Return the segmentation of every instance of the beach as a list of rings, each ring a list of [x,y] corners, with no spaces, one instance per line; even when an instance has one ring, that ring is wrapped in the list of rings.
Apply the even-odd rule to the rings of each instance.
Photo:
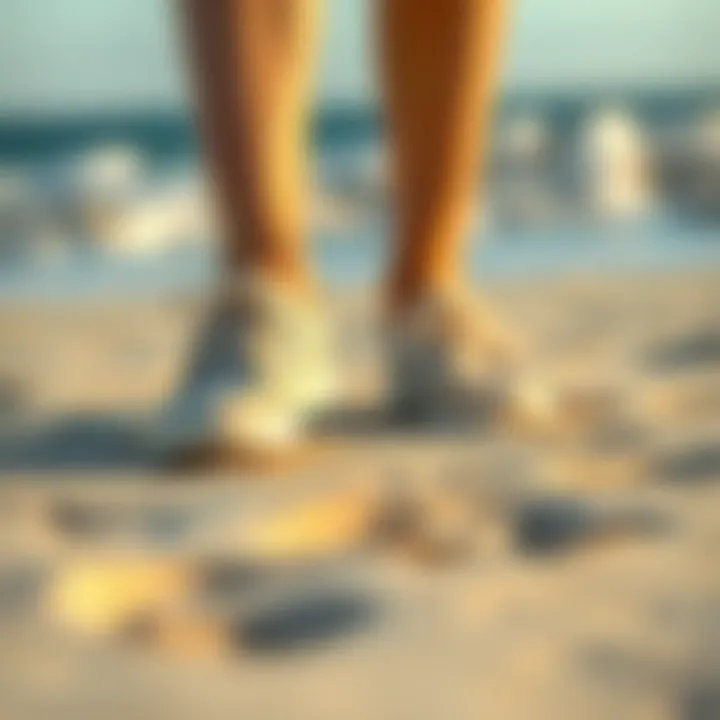
[[[524,334],[532,351],[529,363],[472,429],[408,432],[384,420],[382,369],[375,318],[366,288],[335,292],[332,305],[358,342],[348,358],[348,408],[319,432],[313,457],[300,465],[266,472],[243,468],[176,474],[159,465],[151,443],[155,415],[177,378],[204,301],[194,292],[87,301],[6,300],[0,318],[2,554],[0,573],[0,715],[13,718],[168,717],[556,717],[709,718],[718,713],[718,571],[720,450],[720,283],[713,267],[657,272],[572,273],[565,276],[487,280],[482,289],[490,302]],[[120,600],[103,586],[124,573],[165,604],[153,633],[133,632],[124,624],[148,619],[129,612],[152,604]],[[88,574],[92,612],[114,600],[94,626],[75,605],[78,567]],[[224,568],[224,596],[213,580],[217,567]],[[412,522],[396,520],[398,502]]]

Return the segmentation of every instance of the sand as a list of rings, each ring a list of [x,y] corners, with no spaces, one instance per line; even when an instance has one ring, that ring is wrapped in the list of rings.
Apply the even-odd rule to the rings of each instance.
[[[461,432],[403,432],[386,424],[378,412],[382,383],[370,307],[363,292],[340,296],[336,306],[355,342],[347,364],[354,398],[349,411],[328,425],[310,462],[292,469],[179,474],[162,471],[149,444],[154,413],[179,372],[192,325],[203,308],[195,297],[55,304],[7,304],[0,316],[0,537],[0,716],[14,719],[50,717],[447,718],[708,718],[720,715],[719,575],[715,556],[720,544],[720,290],[717,272],[687,274],[498,282],[485,289],[504,314],[525,330],[533,348],[532,361],[479,425]]]

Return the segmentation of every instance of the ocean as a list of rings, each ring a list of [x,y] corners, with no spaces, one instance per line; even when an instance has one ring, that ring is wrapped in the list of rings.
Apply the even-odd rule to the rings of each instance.
[[[610,227],[577,220],[522,230],[490,227],[473,232],[466,262],[471,276],[481,279],[584,272],[661,271],[720,265],[720,223],[692,222],[663,207],[636,221]],[[210,243],[195,243],[156,253],[136,255],[111,253],[100,247],[80,243],[59,255],[26,254],[0,263],[0,298],[47,298],[187,291],[209,284],[215,268],[215,257]],[[123,116],[0,120],[0,166],[27,165],[44,166],[89,147],[122,142],[139,148],[157,168],[187,168],[197,162],[197,143],[190,118],[180,113],[163,115],[147,112]],[[609,93],[526,94],[505,96],[496,111],[498,125],[516,116],[541,117],[559,138],[570,138],[595,108],[621,106],[651,129],[679,126],[720,105],[720,87],[648,89],[646,90],[631,89]],[[329,284],[342,285],[367,283],[380,276],[390,246],[388,220],[381,212],[345,233],[342,242],[332,233],[317,232],[310,242],[319,271]],[[372,106],[326,108],[318,113],[313,124],[313,138],[319,159],[370,148],[383,133],[381,115]]]

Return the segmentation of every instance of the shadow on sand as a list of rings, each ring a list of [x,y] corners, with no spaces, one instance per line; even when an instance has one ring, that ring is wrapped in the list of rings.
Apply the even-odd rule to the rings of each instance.
[[[71,414],[7,434],[0,439],[0,472],[59,472],[75,470],[125,470],[150,469],[156,466],[147,431],[141,424],[115,415]]]

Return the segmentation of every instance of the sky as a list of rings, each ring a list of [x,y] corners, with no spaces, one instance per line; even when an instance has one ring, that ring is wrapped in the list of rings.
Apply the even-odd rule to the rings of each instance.
[[[71,112],[142,108],[178,108],[186,102],[182,57],[173,20],[174,0],[0,0],[0,114]],[[594,85],[720,82],[720,0],[515,0],[506,50],[503,87],[507,90],[576,87]],[[328,11],[318,85],[320,100],[327,103],[365,102],[376,94],[372,48],[372,0],[325,0]]]

